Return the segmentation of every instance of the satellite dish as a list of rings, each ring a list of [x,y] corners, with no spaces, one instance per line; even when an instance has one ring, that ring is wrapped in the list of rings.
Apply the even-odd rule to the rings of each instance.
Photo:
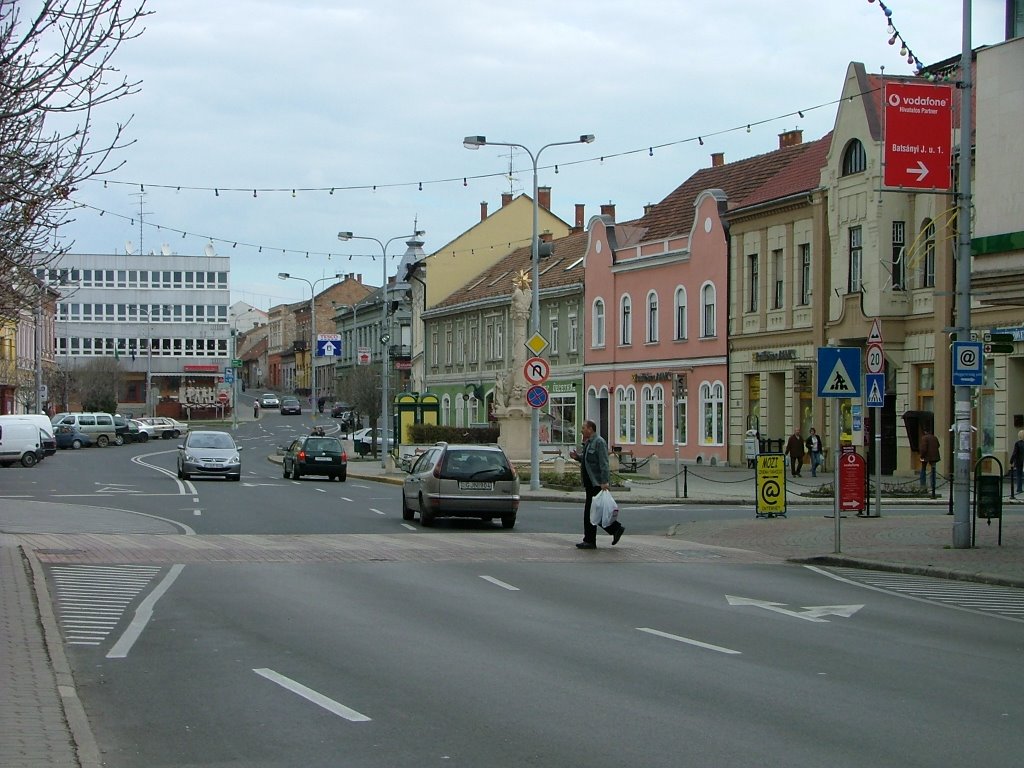
[[[128,255],[135,255],[135,247],[133,242],[129,240],[125,242],[125,253]]]
[[[204,252],[207,257],[212,257],[216,255],[214,247],[212,243],[207,243],[204,248]]]
[[[167,256],[171,255],[171,249],[169,244],[165,243],[161,245],[161,255]]]

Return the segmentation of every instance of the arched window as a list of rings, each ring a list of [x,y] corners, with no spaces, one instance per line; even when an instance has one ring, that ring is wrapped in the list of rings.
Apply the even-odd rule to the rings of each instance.
[[[705,382],[701,384],[700,392],[702,423],[702,445],[724,445],[724,387],[721,382],[709,383]]]
[[[687,305],[686,287],[680,286],[676,288],[674,296],[674,339],[679,340],[685,340],[687,337],[687,319],[686,315]]]
[[[633,387],[619,387],[616,391],[616,415],[617,439],[620,444],[634,444],[636,440],[636,393]]]
[[[447,426],[451,424],[451,410],[452,404],[450,395],[446,394],[442,397],[441,410],[441,424]]]
[[[658,297],[657,292],[652,290],[648,293],[647,300],[647,343],[655,343],[659,341],[658,326],[659,319],[658,314]]]
[[[592,308],[592,347],[603,347],[605,344],[605,305],[603,299],[598,298],[594,300]]]
[[[701,289],[701,338],[707,338],[716,336],[716,293],[714,283],[705,283]]]
[[[630,345],[632,342],[632,325],[631,298],[629,294],[625,294],[621,297],[620,304],[620,345]]]
[[[455,402],[455,427],[461,427],[466,426],[466,406],[467,400],[465,395],[460,393],[456,395]]]
[[[930,219],[925,219],[923,223],[922,229],[924,237],[924,249],[922,254],[921,263],[920,286],[926,288],[935,287],[935,223]]]
[[[866,169],[866,153],[863,144],[857,139],[853,139],[847,145],[844,151],[842,161],[842,176],[846,176],[858,173],[863,173]]]
[[[663,388],[659,385],[654,386],[644,385],[642,393],[643,425],[643,444],[662,444],[664,440],[664,399]]]

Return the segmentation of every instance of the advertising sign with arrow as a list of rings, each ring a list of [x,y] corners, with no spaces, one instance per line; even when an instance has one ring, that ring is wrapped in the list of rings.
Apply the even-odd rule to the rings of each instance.
[[[952,118],[953,86],[920,83],[890,82],[885,85],[885,93],[883,145],[884,187],[936,190],[945,190],[951,187]]]

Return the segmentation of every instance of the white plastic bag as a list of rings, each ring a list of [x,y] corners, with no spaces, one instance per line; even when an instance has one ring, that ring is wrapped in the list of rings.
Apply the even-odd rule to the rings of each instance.
[[[592,524],[606,528],[612,525],[617,518],[618,514],[618,506],[611,494],[608,490],[601,490],[594,498],[592,502],[590,514],[590,520]]]

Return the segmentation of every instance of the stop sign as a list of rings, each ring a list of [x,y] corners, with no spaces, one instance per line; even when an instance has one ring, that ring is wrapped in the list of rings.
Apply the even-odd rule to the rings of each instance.
[[[218,401],[221,403],[227,403],[229,400],[229,396],[227,392],[221,391],[218,396]]]

